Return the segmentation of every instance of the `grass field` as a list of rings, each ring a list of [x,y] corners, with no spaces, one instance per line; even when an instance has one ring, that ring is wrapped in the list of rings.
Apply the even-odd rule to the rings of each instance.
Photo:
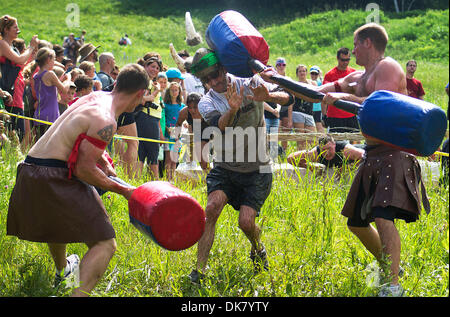
[[[191,284],[188,275],[196,262],[196,246],[184,251],[172,252],[160,248],[135,229],[129,222],[127,201],[117,194],[103,195],[103,200],[116,232],[118,248],[104,276],[91,295],[106,297],[124,296],[187,297],[343,297],[376,296],[378,289],[370,281],[373,258],[347,229],[346,219],[339,214],[356,170],[350,168],[346,176],[338,180],[317,178],[313,181],[308,178],[299,183],[286,179],[274,179],[272,191],[265,203],[257,222],[263,227],[262,239],[269,255],[270,271],[254,275],[249,255],[250,246],[237,224],[237,212],[227,205],[217,223],[216,238],[211,252],[207,276],[201,287]],[[80,5],[80,27],[68,29],[65,23],[67,1],[50,1],[36,0],[31,5],[29,1],[2,2],[0,14],[7,13],[17,17],[25,39],[29,40],[33,33],[58,44],[71,31],[88,30],[87,40],[102,47],[99,51],[113,51],[120,65],[134,61],[148,51],[159,51],[167,65],[175,66],[169,56],[168,43],[172,42],[178,50],[184,48],[184,15],[164,17],[123,12],[115,4],[97,0],[76,2]],[[418,222],[407,225],[402,221],[397,222],[402,242],[401,264],[406,272],[400,281],[410,297],[448,297],[449,236],[448,219],[448,187],[442,188],[425,180],[432,210],[429,215],[423,214]],[[6,221],[9,198],[15,182],[16,166],[23,156],[7,146],[1,149],[0,166],[0,296],[39,296],[66,295],[53,288],[54,266],[45,244],[26,242],[6,235]],[[325,71],[335,66],[335,52],[338,47],[346,45],[351,48],[353,27],[364,23],[365,12],[352,11],[344,15],[338,10],[281,23],[267,22],[260,30],[271,46],[271,63],[279,56],[285,56],[288,62],[288,75],[295,78],[295,64],[318,65]],[[404,19],[382,16],[382,20],[391,36],[392,43],[386,52],[404,65],[409,58],[415,58],[418,62],[417,78],[421,80],[427,93],[425,99],[446,109],[448,97],[443,90],[448,81],[448,10],[424,12]],[[206,206],[206,184],[195,185],[184,181],[175,181],[176,186],[192,195],[202,206]],[[193,18],[197,28],[203,32],[212,16],[201,15],[199,11]],[[119,47],[116,42],[126,31],[132,39],[134,44],[127,48]],[[68,246],[68,254],[75,253],[81,256],[88,250],[81,243]],[[133,185],[141,185],[147,179],[129,180]],[[322,44],[315,48],[311,47],[319,36]],[[118,175],[127,180],[119,166]],[[428,44],[434,35],[436,45]],[[425,24],[426,20],[432,20],[434,25]],[[341,30],[336,34],[330,34],[331,30]],[[350,18],[349,27],[344,27]],[[218,8],[217,13],[225,8]]]
[[[237,225],[237,212],[227,205],[217,223],[216,238],[211,252],[207,277],[201,287],[191,284],[187,276],[195,265],[196,257],[196,246],[180,252],[166,251],[149,240],[130,224],[126,199],[116,194],[104,194],[103,200],[116,231],[118,249],[102,279],[91,295],[98,296],[116,296],[233,297],[237,296],[316,297],[335,297],[376,296],[378,289],[369,280],[372,272],[370,268],[374,259],[347,229],[345,219],[340,212],[354,174],[354,169],[350,168],[346,176],[339,180],[320,178],[306,178],[300,183],[284,178],[276,178],[270,195],[264,205],[258,222],[263,228],[262,240],[269,254],[270,271],[255,275],[249,257],[249,244]],[[439,188],[427,181],[427,188],[432,211],[429,215],[423,214],[418,222],[407,225],[401,221],[397,222],[402,241],[402,266],[406,272],[401,281],[409,296],[422,297],[435,297],[448,296],[448,188]],[[5,235],[8,200],[15,182],[15,167],[21,156],[11,149],[3,149],[0,158],[1,191],[0,204],[0,296],[41,296],[64,295],[53,288],[54,266],[45,244],[27,242]],[[202,206],[206,206],[206,186],[202,184],[195,186],[185,181],[176,181],[175,185],[193,196]],[[82,256],[87,250],[83,244],[73,244],[68,247],[68,254],[76,253]],[[147,180],[129,181],[138,186]],[[119,167],[119,177],[126,178]]]

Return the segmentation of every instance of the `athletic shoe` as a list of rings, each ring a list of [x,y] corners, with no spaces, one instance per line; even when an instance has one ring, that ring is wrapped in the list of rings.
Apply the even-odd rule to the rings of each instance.
[[[380,291],[378,295],[378,297],[403,297],[403,296],[405,292],[401,285],[399,284],[397,285],[386,285],[382,286]]]
[[[66,268],[59,273],[55,273],[55,287],[60,285],[66,288],[79,287],[79,266],[80,260],[77,254],[73,254],[66,258],[67,264]]]
[[[204,278],[204,274],[200,273],[195,269],[189,274],[189,277],[192,283],[196,284],[200,284],[200,281]]]
[[[267,271],[269,270],[269,265],[267,259],[267,254],[265,249],[263,245],[261,250],[257,252],[253,249],[251,250],[250,255],[250,259],[252,260],[254,267],[255,273],[261,272],[261,268],[265,268],[263,269]]]

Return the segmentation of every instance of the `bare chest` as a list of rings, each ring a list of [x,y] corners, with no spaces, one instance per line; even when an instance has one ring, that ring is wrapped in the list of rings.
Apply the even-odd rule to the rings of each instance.
[[[361,97],[366,97],[370,95],[374,90],[375,92],[375,84],[376,80],[375,78],[375,74],[371,73],[363,73],[361,77],[358,80],[356,84],[355,91],[355,95]]]

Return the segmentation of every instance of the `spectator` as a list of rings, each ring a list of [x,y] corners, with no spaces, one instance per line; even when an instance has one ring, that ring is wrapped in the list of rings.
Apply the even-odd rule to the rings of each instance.
[[[80,69],[84,71],[85,75],[86,75],[93,79],[93,90],[96,91],[102,90],[102,84],[98,78],[95,74],[95,66],[93,62],[87,61],[83,61],[79,66]]]
[[[70,103],[69,101],[69,106],[76,102],[78,99],[84,96],[89,94],[93,91],[92,86],[93,88],[93,81],[89,76],[85,75],[79,75],[75,80],[74,84],[76,88],[76,95]]]
[[[14,47],[18,50],[19,54],[23,54],[25,52],[26,46],[25,48],[25,43],[24,39],[19,38],[15,38],[12,43],[13,47]]]
[[[210,139],[202,137],[204,130],[209,126],[203,118],[200,113],[198,109],[198,104],[202,96],[202,95],[196,92],[192,92],[188,94],[187,101],[187,106],[180,110],[179,114],[178,119],[175,126],[180,128],[186,120],[187,124],[188,122],[189,132],[194,134],[191,144],[193,143],[193,146],[190,151],[191,155],[191,162],[194,158],[198,160],[203,171],[208,172],[209,170],[209,166],[207,158],[203,156],[205,145],[206,147]],[[200,124],[200,129],[196,129],[195,123]],[[200,147],[197,146],[199,140],[200,142]]]
[[[322,117],[321,104],[320,102],[318,103],[313,103],[313,115],[316,127],[317,132],[324,133],[325,129],[322,123]],[[317,86],[321,86],[322,84],[321,69],[317,66],[312,66],[310,69],[310,74],[311,80],[316,82]]]
[[[64,67],[65,72],[70,72],[73,68],[73,64],[72,60],[65,57],[64,58],[61,63]]]
[[[113,71],[111,72],[111,76],[115,82],[115,79],[116,81],[118,75],[120,71],[119,67],[116,65],[115,64]]]
[[[30,46],[21,54],[12,44],[20,32],[17,21],[14,17],[5,15],[0,18],[0,89],[9,93],[13,99],[11,104],[5,105],[5,109],[11,113],[23,116],[24,112],[23,95],[25,86],[22,71],[25,65],[30,62],[35,55],[39,42],[37,36],[33,36],[30,42]],[[25,128],[24,120],[16,117],[12,119],[12,130],[16,131],[21,141],[24,138]]]
[[[279,130],[280,122],[280,113],[284,107],[272,102],[264,102],[264,116],[266,127],[266,135],[272,134],[276,134]],[[278,142],[274,142],[270,141],[270,137],[269,136],[268,144],[269,150],[269,154],[272,160],[275,161],[279,153],[281,147],[278,146]],[[269,86],[271,84],[267,84],[271,89],[276,89],[277,86],[275,85],[272,87]]]
[[[163,100],[164,102],[164,107],[166,123],[166,128],[164,132],[164,137],[171,142],[175,142],[175,139],[172,135],[172,130],[176,125],[178,118],[180,110],[186,106],[182,101],[181,92],[182,94],[181,86],[178,82],[172,81],[169,85],[165,92]],[[178,161],[178,149],[175,148],[174,144],[166,144],[165,149],[165,165],[168,179],[171,180],[173,179],[175,168],[176,170],[176,164]]]
[[[293,105],[286,107],[281,107],[279,114],[279,120],[280,118],[279,127],[279,133],[289,133],[293,127],[292,118]],[[279,75],[286,76],[286,66],[287,68],[286,60],[282,57],[278,57],[275,64],[275,68]],[[282,147],[282,151],[285,152],[287,148],[287,141],[282,141],[281,143]]]
[[[71,59],[74,65],[76,64],[78,56],[78,51],[81,46],[81,44],[75,38],[74,33],[70,33],[68,37],[63,41],[64,54],[67,58]]]
[[[101,46],[95,46],[91,43],[87,43],[80,47],[78,51],[79,55],[77,60],[78,64],[83,62],[84,61],[89,61],[95,64],[98,60],[98,48]]]
[[[275,66],[277,73],[283,76],[286,76],[286,65],[287,67],[286,60],[282,57],[278,57],[276,60]]]
[[[416,71],[417,67],[417,62],[414,60],[409,60],[406,65],[406,78],[408,95],[415,98],[423,100],[425,93],[422,84],[418,79],[414,78],[414,75]]]
[[[114,82],[114,80],[111,76],[112,71],[114,70],[115,64],[115,59],[113,54],[108,52],[104,53],[102,53],[99,57],[100,72],[97,75],[102,85],[102,89],[105,90],[109,89],[112,90]]]
[[[160,104],[163,105],[163,97],[167,88],[168,84],[168,81],[167,76],[165,72],[159,72],[156,80],[159,85],[160,89],[160,94],[159,96],[160,100]],[[158,159],[159,171],[159,175],[162,179],[164,173],[163,172],[165,169],[165,162],[164,151],[166,144],[160,144]],[[163,106],[161,113],[160,125],[163,135],[166,128],[165,109]]]
[[[298,133],[312,132],[316,132],[314,119],[313,114],[313,106],[312,102],[309,102],[296,97],[293,106],[292,119],[294,130]],[[300,82],[312,85],[317,85],[314,81],[307,79],[307,67],[301,64],[296,67],[296,74],[299,82]],[[303,149],[307,143],[304,141],[297,141],[297,150]]]
[[[59,113],[57,97],[57,92],[59,92],[62,98],[67,98],[67,90],[52,70],[54,66],[55,56],[55,52],[47,47],[43,47],[37,52],[36,61],[40,69],[38,73],[34,77],[37,99],[38,103],[34,114],[34,118],[46,121],[53,122],[59,117]],[[36,142],[48,129],[49,125],[38,122],[34,122],[34,134],[36,138]]]
[[[185,90],[187,95],[192,92],[197,92],[203,95],[205,94],[205,90],[203,85],[201,81],[196,77],[190,73],[185,71],[186,70],[179,70],[182,72],[182,76],[186,79],[184,79]],[[178,52],[178,54],[182,59],[186,61],[190,57],[189,53],[185,50],[181,50],[183,51]]]
[[[23,95],[24,109],[24,116],[27,117],[32,118],[34,114],[35,107],[36,101],[36,97],[33,93],[32,83],[32,79],[33,75],[39,71],[39,67],[34,60],[26,65],[23,71],[23,75],[25,83],[24,96]],[[33,121],[28,120],[24,120],[25,128],[25,135],[22,141],[22,148],[27,149],[32,143],[32,138],[31,129]]]
[[[339,109],[332,105],[327,105],[323,104],[322,113],[326,115],[326,124],[329,128],[329,132],[343,133],[344,132],[355,132],[359,131],[359,126],[355,115]],[[338,79],[342,78],[355,71],[355,69],[348,66],[351,59],[351,53],[348,48],[342,47],[337,52],[337,59],[338,65],[326,73],[323,82],[323,84],[337,81]]]
[[[80,46],[83,46],[85,42],[85,40],[86,30],[82,30],[81,33],[80,37],[77,37],[75,38],[78,42]]]
[[[159,72],[156,80],[159,85],[160,85],[160,89],[163,95],[166,89],[168,84],[168,80],[167,76],[165,72]]]
[[[345,141],[335,141],[331,135],[327,135],[327,136],[320,138],[317,146],[309,150],[303,150],[290,154],[287,160],[289,164],[300,167],[307,168],[309,163],[313,163],[314,162],[324,164],[327,168],[336,167],[340,167],[347,161],[351,162],[355,161],[362,160],[364,156],[364,145],[352,145]]]
[[[76,78],[80,75],[85,75],[84,71],[79,68],[74,68],[70,71],[69,76],[70,74],[70,80],[73,82],[75,82]],[[92,83],[93,85],[93,82]]]
[[[59,99],[58,106],[60,115],[62,115],[64,112],[72,102],[74,98],[76,91],[76,86],[73,82],[67,81],[62,84],[66,87],[67,91],[67,93],[65,96],[61,96],[60,101]]]
[[[178,68],[172,67],[173,68],[169,68],[166,72],[166,75],[169,83],[173,82],[177,82],[180,86],[182,90],[182,92],[181,96],[183,101],[185,101],[187,97],[186,89],[185,88],[184,81],[185,77],[183,76]]]
[[[119,45],[128,46],[126,45],[131,45],[132,43],[127,34],[125,34],[124,37],[122,37],[119,41]]]
[[[160,123],[162,113],[163,105],[160,104],[160,87],[153,82],[163,67],[162,62],[158,57],[154,56],[143,60],[145,69],[150,78],[150,86],[143,98],[142,102],[136,110],[136,114],[135,118],[136,122],[138,136],[155,140],[164,140]],[[158,161],[159,147],[159,143],[153,142],[146,142],[140,141],[138,149],[137,177],[139,177],[142,173],[145,162],[147,162],[152,177],[157,179],[159,176]]]
[[[96,68],[96,64],[98,61],[98,51],[97,49],[101,46],[96,46],[96,47],[92,44],[91,43],[87,43],[80,47],[79,52],[79,59],[78,63],[82,63],[84,61],[88,61],[93,63],[94,65],[94,78],[93,76],[94,84],[94,90],[102,90],[100,89],[102,88],[98,89],[95,83],[96,81],[100,82],[100,80],[97,75]]]
[[[56,44],[53,45],[53,50],[54,50],[56,55],[55,60],[60,63],[62,63],[64,59],[64,49],[60,45]]]

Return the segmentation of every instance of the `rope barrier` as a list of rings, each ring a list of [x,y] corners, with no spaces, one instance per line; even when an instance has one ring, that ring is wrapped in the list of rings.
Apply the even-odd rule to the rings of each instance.
[[[159,143],[175,144],[175,142],[168,141],[164,141],[146,138],[132,136],[122,135],[114,135],[113,137],[116,139],[123,139],[134,140],[150,142]],[[41,123],[49,125],[50,125],[54,124],[51,122],[38,119],[10,113],[4,110],[0,110],[0,114],[6,114],[11,116],[15,116],[15,117],[24,119]]]
[[[321,133],[279,133],[277,134],[271,134],[267,135],[269,140],[286,141],[303,141],[314,140],[321,137],[323,137],[327,134]],[[360,141],[364,140],[364,136],[360,132],[356,133],[327,133],[330,135],[336,140],[341,140]],[[114,135],[115,139],[133,140],[149,142],[160,143],[175,144],[175,142],[158,140],[140,137],[131,136],[123,135]],[[0,114],[2,113],[24,119],[34,121],[45,124],[49,125],[53,124],[50,122],[34,118],[30,118],[25,116],[14,114],[8,112],[0,109]],[[181,140],[192,140],[193,133],[188,133],[179,135]],[[449,157],[449,153],[437,151],[432,155],[437,155]],[[191,143],[186,141],[182,143]]]

